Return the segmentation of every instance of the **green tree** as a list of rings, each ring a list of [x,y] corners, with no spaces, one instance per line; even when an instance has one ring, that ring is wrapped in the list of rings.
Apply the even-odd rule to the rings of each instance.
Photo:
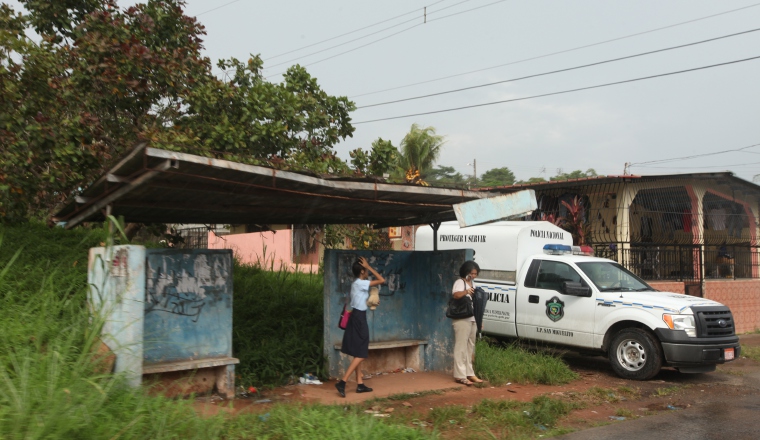
[[[438,157],[445,142],[443,136],[437,135],[434,127],[421,127],[413,123],[409,132],[402,140],[400,144],[400,155],[397,168],[397,173],[402,176],[408,182],[419,183],[424,175],[429,172]]]
[[[581,170],[576,170],[569,173],[560,173],[557,175],[550,178],[551,181],[563,181],[573,179],[598,176],[596,172],[593,168],[590,168],[584,172]]]
[[[467,178],[460,173],[455,171],[453,167],[439,165],[439,166],[426,172],[424,176],[425,181],[434,186],[443,186],[464,187],[467,182]]]
[[[234,59],[220,62],[220,66],[233,72],[230,81],[222,81],[211,73],[211,61],[201,55],[204,28],[195,18],[184,15],[182,0],[152,0],[121,10],[114,0],[21,0],[29,14],[18,14],[5,4],[0,5],[0,146],[0,220],[10,221],[46,216],[52,208],[92,182],[139,141],[149,141],[153,146],[208,156],[295,169],[304,168],[320,172],[345,172],[349,168],[334,155],[333,146],[353,133],[349,113],[356,107],[347,98],[329,96],[301,66],[290,67],[280,84],[267,83],[261,74],[262,61],[255,55],[245,64]],[[41,35],[39,42],[28,37],[33,31]]]
[[[532,177],[526,180],[521,180],[515,183],[520,184],[530,184],[537,183],[546,182],[546,179],[542,177]]]
[[[497,168],[491,169],[482,174],[477,183],[479,187],[487,187],[508,186],[515,183],[515,174],[507,167]]]
[[[393,146],[391,141],[379,138],[372,143],[372,148],[369,154],[365,153],[360,147],[350,152],[351,162],[357,174],[377,176],[382,176],[394,170],[395,170],[399,155],[398,150]]]

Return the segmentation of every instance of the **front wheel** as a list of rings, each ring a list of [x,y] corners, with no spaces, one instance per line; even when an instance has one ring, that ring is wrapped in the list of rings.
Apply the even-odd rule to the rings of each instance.
[[[662,364],[662,358],[660,344],[653,336],[643,330],[634,328],[620,330],[613,338],[609,350],[609,359],[612,367],[616,374],[625,379],[638,380],[647,380],[653,377],[660,371]]]

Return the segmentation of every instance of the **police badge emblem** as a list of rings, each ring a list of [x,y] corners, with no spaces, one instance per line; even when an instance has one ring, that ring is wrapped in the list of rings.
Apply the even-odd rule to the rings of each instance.
[[[546,301],[546,316],[554,322],[556,322],[563,318],[564,314],[564,302],[559,299],[559,298],[555,296],[550,299]]]

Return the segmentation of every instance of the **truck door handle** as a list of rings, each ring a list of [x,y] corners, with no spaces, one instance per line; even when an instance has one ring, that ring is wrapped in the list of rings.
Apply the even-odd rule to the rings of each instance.
[[[529,295],[529,299],[528,297],[529,303],[533,303],[538,304],[539,302],[539,296],[537,295]]]

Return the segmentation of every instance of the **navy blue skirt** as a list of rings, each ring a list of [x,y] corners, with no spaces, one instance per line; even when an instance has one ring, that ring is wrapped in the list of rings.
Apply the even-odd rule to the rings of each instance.
[[[362,311],[354,309],[351,312],[344,334],[341,347],[341,352],[354,357],[365,359],[368,357],[369,331],[366,316],[366,311]]]

